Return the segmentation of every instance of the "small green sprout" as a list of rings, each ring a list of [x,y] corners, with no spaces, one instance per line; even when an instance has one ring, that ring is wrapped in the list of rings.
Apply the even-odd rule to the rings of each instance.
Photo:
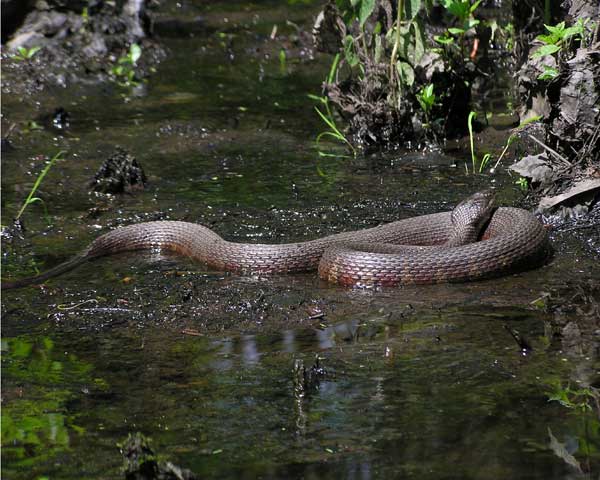
[[[514,183],[522,190],[527,190],[528,186],[528,182],[526,178],[522,177],[521,177]]]
[[[118,59],[118,65],[111,69],[111,73],[118,79],[118,83],[123,86],[134,86],[140,84],[136,77],[135,67],[142,53],[141,47],[135,43],[130,46],[128,53]]]
[[[417,99],[422,109],[427,116],[430,114],[436,102],[436,95],[434,92],[434,84],[430,84],[425,87],[421,89],[417,95]]]
[[[29,48],[21,46],[17,48],[18,53],[12,54],[12,58],[17,61],[24,61],[29,60],[43,47],[39,46],[36,46]]]
[[[15,216],[15,221],[20,219],[20,218],[28,206],[34,203],[38,202],[42,204],[44,208],[47,221],[49,223],[48,213],[44,203],[42,199],[34,196],[36,193],[44,178],[48,172],[54,164],[65,152],[60,150],[48,163],[41,172],[36,179],[32,188],[30,191],[28,196],[23,204],[20,209],[16,217]]]

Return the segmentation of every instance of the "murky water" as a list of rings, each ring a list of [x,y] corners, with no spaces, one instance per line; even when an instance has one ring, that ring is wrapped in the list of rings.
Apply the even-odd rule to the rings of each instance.
[[[48,289],[31,288],[3,293],[2,459],[5,478],[119,478],[122,460],[116,444],[137,430],[150,437],[159,455],[206,478],[566,478],[576,473],[551,450],[549,431],[590,470],[598,472],[598,421],[547,400],[557,383],[578,387],[577,378],[599,379],[597,353],[584,348],[576,356],[548,332],[551,316],[531,304],[544,293],[578,282],[600,282],[597,260],[587,256],[578,243],[565,236],[553,239],[557,254],[549,265],[531,272],[479,283],[357,291],[326,285],[313,274],[247,278],[210,270],[188,260],[155,254],[123,255],[97,261],[48,282]],[[50,172],[39,192],[48,211],[35,204],[25,212],[26,240],[3,246],[3,272],[21,276],[69,258],[99,234],[120,225],[152,219],[181,219],[206,224],[230,240],[272,242],[295,241],[451,208],[457,201],[491,182],[511,186],[513,179],[463,174],[462,161],[437,154],[392,154],[356,159],[320,157],[312,140],[322,128],[305,94],[317,91],[328,68],[327,59],[311,60],[290,54],[284,67],[267,38],[275,22],[285,34],[285,15],[298,22],[308,22],[307,6],[246,10],[225,34],[213,33],[189,39],[166,39],[171,54],[137,95],[112,85],[53,91],[22,100],[5,95],[3,112],[9,122],[28,121],[62,106],[71,113],[71,128],[63,133],[46,129],[16,136],[14,150],[2,156],[2,223],[15,215],[43,164],[39,156],[67,152]],[[150,180],[145,192],[117,197],[90,194],[85,184],[117,144],[127,149],[141,162]],[[295,394],[293,364],[299,358],[310,368],[317,354],[327,373],[302,398]],[[210,6],[207,25],[237,10],[226,3]],[[518,204],[521,193],[507,186],[499,192],[502,204]],[[510,333],[518,330],[533,349],[524,353]]]

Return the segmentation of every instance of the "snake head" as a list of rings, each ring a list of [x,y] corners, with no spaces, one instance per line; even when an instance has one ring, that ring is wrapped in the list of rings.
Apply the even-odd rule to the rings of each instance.
[[[451,219],[455,234],[452,239],[451,243],[456,245],[468,243],[476,240],[479,236],[484,226],[490,219],[495,209],[495,193],[492,189],[487,189],[476,193],[459,203],[452,212]]]

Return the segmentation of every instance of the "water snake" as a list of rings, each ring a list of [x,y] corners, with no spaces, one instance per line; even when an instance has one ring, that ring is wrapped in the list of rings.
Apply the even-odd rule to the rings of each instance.
[[[141,223],[115,229],[99,237],[76,257],[37,276],[2,283],[2,289],[17,288],[40,282],[74,268],[92,259],[120,252],[147,249],[167,250],[191,257],[220,270],[245,273],[287,273],[318,270],[321,278],[342,285],[378,285],[423,284],[473,280],[492,277],[537,266],[547,256],[548,242],[545,229],[531,213],[518,208],[494,207],[492,191],[477,193],[462,202],[451,212],[444,212],[405,219],[364,230],[341,233],[305,242],[282,244],[252,244],[228,242],[208,228],[198,224],[176,221],[161,221]]]

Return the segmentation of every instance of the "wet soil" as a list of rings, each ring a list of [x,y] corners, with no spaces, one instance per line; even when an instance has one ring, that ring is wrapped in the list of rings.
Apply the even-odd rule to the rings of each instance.
[[[323,283],[313,274],[249,278],[210,270],[188,260],[152,252],[114,256],[85,265],[42,286],[2,293],[2,374],[3,473],[9,478],[114,478],[122,475],[122,460],[116,445],[137,430],[152,438],[155,449],[171,461],[203,478],[335,478],[360,476],[366,478],[565,478],[573,469],[551,450],[548,429],[581,461],[581,469],[598,472],[598,454],[583,455],[583,444],[598,447],[598,440],[581,422],[594,422],[547,398],[555,384],[598,388],[598,321],[594,313],[600,280],[597,253],[567,231],[551,232],[555,253],[552,262],[538,270],[478,283],[367,290],[341,288]],[[462,147],[448,155],[399,152],[363,158],[320,157],[313,137],[323,128],[305,94],[318,91],[329,60],[298,55],[282,65],[269,38],[275,23],[281,34],[294,34],[285,18],[311,25],[311,14],[301,5],[275,9],[212,2],[205,15],[219,32],[228,19],[228,42],[219,33],[163,40],[171,54],[142,88],[135,91],[108,83],[45,91],[29,97],[3,95],[3,127],[17,125],[10,138],[14,149],[2,154],[2,224],[15,216],[46,160],[60,150],[67,151],[48,174],[37,194],[46,205],[31,204],[22,216],[25,232],[3,240],[2,275],[21,277],[65,261],[100,234],[121,225],[156,219],[188,220],[208,225],[229,240],[272,243],[296,241],[449,209],[468,194],[491,184],[498,187],[500,204],[520,205],[524,197],[504,169],[492,175],[465,175],[463,165],[469,157]],[[117,196],[90,191],[89,180],[117,146],[127,149],[143,167],[147,177],[145,189]],[[318,354],[327,373],[309,395],[297,396],[293,371],[299,358],[309,368]],[[61,106],[70,113],[68,129],[32,129],[29,122]],[[525,351],[512,335],[516,330],[533,349]]]

